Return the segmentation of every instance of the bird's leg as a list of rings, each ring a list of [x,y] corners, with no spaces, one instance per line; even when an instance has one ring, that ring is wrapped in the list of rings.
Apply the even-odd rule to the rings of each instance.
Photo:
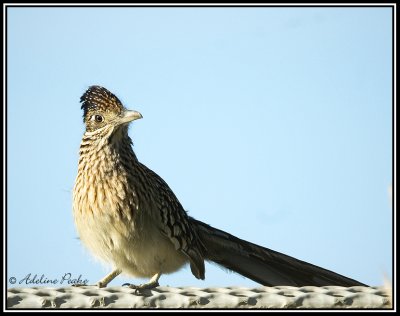
[[[118,269],[116,269],[114,270],[102,279],[95,284],[88,285],[82,283],[74,284],[72,285],[76,287],[85,286],[98,286],[99,288],[103,288],[107,286],[113,279],[119,275],[122,271]]]
[[[127,283],[123,284],[123,286],[127,286],[132,289],[135,289],[135,292],[147,289],[152,289],[158,287],[159,285],[158,281],[161,275],[161,273],[156,273],[150,280],[149,282],[140,285],[136,285]]]
[[[121,270],[117,269],[115,269],[101,280],[96,283],[96,284],[99,288],[103,288],[107,286],[108,284],[109,283],[122,272]]]

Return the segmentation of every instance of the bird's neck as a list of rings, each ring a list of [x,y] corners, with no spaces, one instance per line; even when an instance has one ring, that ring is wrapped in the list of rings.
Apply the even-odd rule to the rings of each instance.
[[[85,169],[89,168],[94,169],[104,167],[104,165],[111,166],[115,166],[118,164],[124,164],[125,161],[129,161],[134,164],[138,162],[137,158],[132,148],[132,141],[127,132],[127,127],[123,126],[116,130],[108,129],[97,133],[89,132],[85,132],[80,147],[80,157],[79,164],[85,164]]]
[[[137,208],[138,202],[133,194],[128,196],[126,191],[132,184],[129,178],[136,174],[138,169],[140,169],[140,165],[132,149],[132,141],[128,135],[126,130],[117,130],[101,134],[96,133],[86,132],[83,137],[80,148],[80,154],[78,166],[78,174],[75,181],[74,192],[74,210],[81,213],[85,210],[90,210],[91,214],[107,209],[112,213],[117,213],[121,211],[126,212],[125,216],[129,217],[132,211],[131,207]],[[127,202],[130,207],[125,208]],[[111,197],[114,192],[116,197]]]

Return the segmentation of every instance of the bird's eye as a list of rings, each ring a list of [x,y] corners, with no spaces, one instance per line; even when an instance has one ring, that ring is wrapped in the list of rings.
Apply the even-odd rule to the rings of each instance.
[[[103,121],[103,117],[100,115],[95,115],[94,117],[95,121],[100,123],[101,122]]]

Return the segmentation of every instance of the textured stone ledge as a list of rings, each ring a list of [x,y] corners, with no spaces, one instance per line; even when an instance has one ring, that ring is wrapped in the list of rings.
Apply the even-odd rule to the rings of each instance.
[[[169,309],[186,308],[231,309],[235,308],[278,309],[296,309],[300,308],[325,309],[337,308],[342,309],[352,308],[361,309],[376,309],[391,308],[390,292],[384,287],[341,287],[335,286],[315,287],[311,286],[301,287],[280,286],[272,287],[247,288],[239,287],[215,288],[175,287],[159,287],[153,290],[147,290],[141,293],[135,294],[135,291],[126,287],[110,287],[99,289],[93,286],[55,288],[45,287],[19,288],[9,288],[7,295],[7,308],[12,309],[96,309],[111,308],[115,309],[154,308]]]

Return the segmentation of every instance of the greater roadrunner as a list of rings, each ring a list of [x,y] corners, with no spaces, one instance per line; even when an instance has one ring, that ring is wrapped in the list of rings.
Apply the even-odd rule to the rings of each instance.
[[[138,286],[128,285],[136,290],[156,287],[161,274],[173,273],[189,262],[193,276],[199,279],[205,279],[205,260],[212,261],[266,286],[284,285],[299,286],[313,285],[318,286],[333,285],[346,286],[365,285],[357,281],[325,269],[246,241],[208,225],[189,216],[165,181],[154,172],[139,162],[132,148],[132,141],[128,134],[128,123],[143,117],[139,112],[127,110],[116,96],[103,87],[91,85],[81,98],[84,121],[86,128],[80,147],[78,173],[75,184],[73,198],[74,219],[81,242],[97,257],[113,266],[113,271],[96,284],[103,288],[113,279],[121,273],[135,277],[151,277],[150,282]]]

